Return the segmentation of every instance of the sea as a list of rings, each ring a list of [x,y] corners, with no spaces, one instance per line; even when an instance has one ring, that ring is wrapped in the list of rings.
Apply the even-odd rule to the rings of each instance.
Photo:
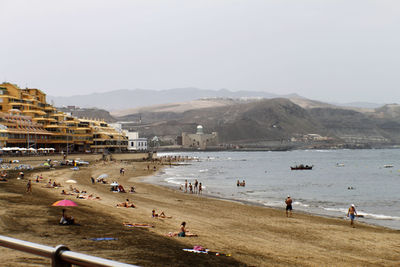
[[[267,151],[259,152],[180,152],[158,153],[158,156],[187,156],[193,159],[176,166],[167,167],[145,181],[178,189],[184,184],[185,180],[194,183],[195,179],[202,183],[205,195],[257,205],[284,209],[285,205],[284,200],[289,194],[293,200],[293,210],[302,212],[346,219],[347,211],[351,204],[355,205],[358,214],[365,216],[356,220],[400,230],[400,149],[364,149],[362,150],[301,150],[278,152]],[[313,165],[312,170],[291,170],[290,166],[301,165]],[[245,180],[246,187],[237,187],[237,180]]]

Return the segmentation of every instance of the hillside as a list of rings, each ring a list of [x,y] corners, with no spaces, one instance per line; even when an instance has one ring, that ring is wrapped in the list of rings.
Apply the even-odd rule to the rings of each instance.
[[[316,101],[301,99],[292,100],[281,98],[248,101],[228,100],[204,100],[187,103],[178,103],[173,105],[157,106],[136,110],[131,114],[118,118],[124,121],[132,121],[126,127],[132,130],[138,130],[142,135],[147,137],[158,136],[171,142],[183,132],[194,132],[197,124],[203,125],[207,132],[219,132],[220,142],[226,144],[238,144],[250,147],[257,146],[261,147],[279,144],[287,146],[319,146],[342,147],[367,147],[372,146],[376,147],[400,144],[400,113],[396,106],[384,107],[375,110],[371,109],[344,108]],[[307,135],[320,136],[322,141],[310,139]]]
[[[116,119],[112,116],[111,116],[109,112],[105,110],[94,108],[83,108],[72,106],[68,107],[58,107],[57,109],[63,112],[70,113],[74,116],[79,118],[83,118],[96,119],[103,120],[107,122],[116,122]]]
[[[227,98],[238,99],[271,98],[278,97],[278,95],[260,91],[231,91],[226,89],[214,90],[199,89],[190,87],[191,88],[179,88],[163,90],[145,90],[141,89],[129,90],[116,90],[108,92],[83,95],[77,95],[65,97],[47,96],[49,102],[53,102],[57,106],[69,106],[73,105],[85,108],[92,108],[94,107],[111,111],[158,105],[162,105],[179,102],[187,102],[204,98]],[[283,95],[279,97],[292,97],[296,95]]]
[[[182,112],[144,112],[143,109],[141,114],[142,124],[131,125],[131,130],[139,130],[144,136],[168,136],[171,138],[178,136],[184,131],[192,133],[198,124],[202,125],[210,132],[215,131],[219,132],[220,141],[224,143],[250,143],[264,141],[279,141],[288,139],[294,135],[298,134],[315,133],[324,133],[325,129],[312,119],[306,110],[286,99],[274,99],[272,100],[260,100],[247,103],[231,102],[230,105],[208,108],[193,109]],[[136,121],[138,114],[133,114],[119,118],[124,121]]]

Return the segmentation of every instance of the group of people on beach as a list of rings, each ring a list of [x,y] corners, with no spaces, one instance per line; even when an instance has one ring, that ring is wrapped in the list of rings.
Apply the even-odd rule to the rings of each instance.
[[[350,225],[355,228],[354,224],[354,220],[357,216],[359,217],[363,217],[362,215],[358,215],[354,204],[351,204],[351,205],[348,210],[347,215],[350,219]],[[293,211],[292,205],[293,201],[289,194],[285,200],[286,208],[286,216],[288,217],[292,217],[292,209]]]
[[[201,182],[199,183],[197,179],[196,178],[193,184],[186,179],[184,185],[184,189],[181,184],[180,189],[181,191],[184,190],[185,193],[198,194],[202,194],[203,190],[203,186]]]

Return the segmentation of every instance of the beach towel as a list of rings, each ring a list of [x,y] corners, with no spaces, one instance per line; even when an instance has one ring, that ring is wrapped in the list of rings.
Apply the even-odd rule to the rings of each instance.
[[[108,237],[105,237],[101,238],[91,238],[92,241],[104,241],[115,240],[119,240],[116,238]]]
[[[208,252],[206,249],[205,251],[192,249],[184,249],[182,250],[188,252],[199,253],[208,254]]]
[[[143,224],[133,223],[135,224],[128,223],[124,223],[124,226],[131,227],[146,228],[152,228],[155,226],[148,224]]]

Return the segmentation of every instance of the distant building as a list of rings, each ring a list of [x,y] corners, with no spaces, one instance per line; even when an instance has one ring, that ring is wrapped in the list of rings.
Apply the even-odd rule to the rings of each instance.
[[[219,145],[218,144],[218,134],[217,132],[213,132],[210,134],[205,134],[204,131],[203,126],[199,125],[198,124],[196,134],[191,134],[184,132],[182,134],[182,146],[185,148],[193,148],[206,149],[207,147],[211,147]]]
[[[139,133],[137,132],[127,132],[128,140],[128,150],[131,151],[147,151],[148,147],[148,145],[147,138],[139,138]]]
[[[101,120],[79,119],[68,113],[61,112],[51,105],[46,102],[46,94],[40,90],[31,88],[21,89],[16,85],[4,82],[0,84],[0,126],[0,147],[19,147],[28,149],[51,148],[56,151],[75,152],[95,151],[99,152],[104,151],[117,152],[126,150],[127,146],[127,138],[122,134],[111,127],[105,122]]]

